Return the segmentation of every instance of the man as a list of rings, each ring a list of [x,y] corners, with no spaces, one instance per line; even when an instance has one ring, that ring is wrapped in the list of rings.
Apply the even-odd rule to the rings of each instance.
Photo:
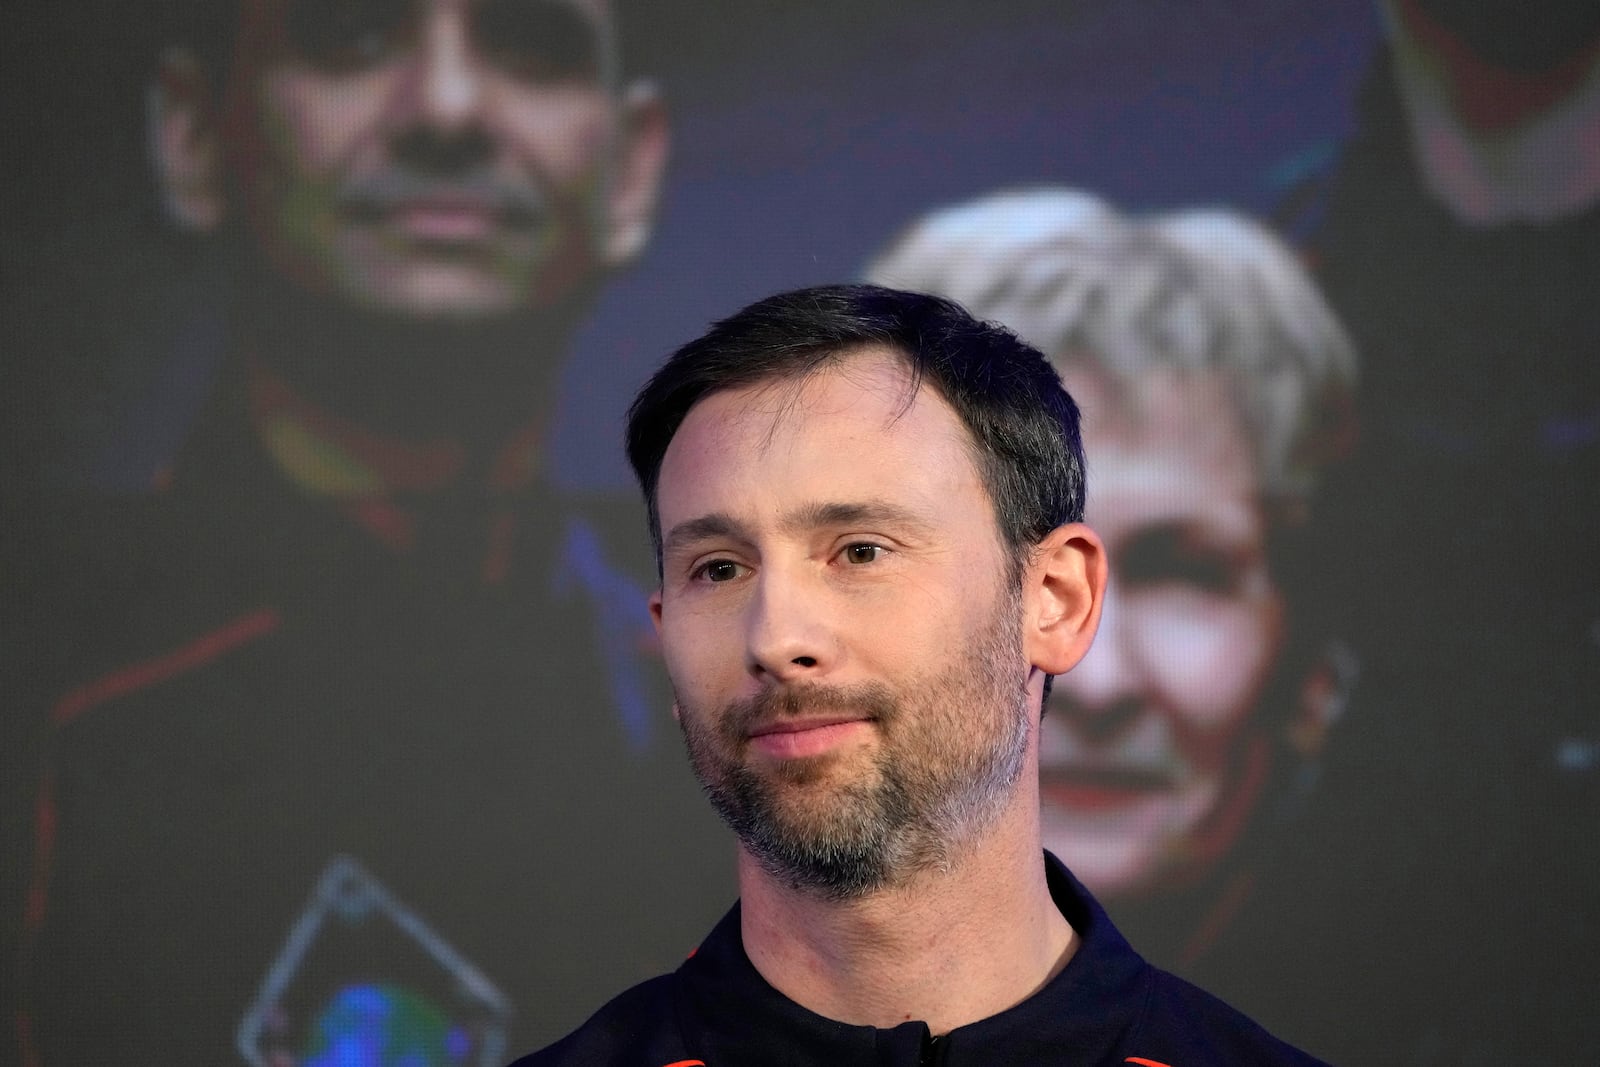
[[[1348,650],[1330,640],[1303,572],[1312,568],[1290,549],[1303,535],[1319,473],[1346,441],[1356,358],[1343,330],[1292,253],[1264,229],[1231,212],[1193,211],[1133,220],[1086,192],[1042,188],[995,194],[938,211],[914,224],[872,263],[869,279],[949,296],[982,317],[1003,323],[1049,354],[1084,411],[1085,445],[1096,475],[1086,514],[1108,545],[1113,576],[1099,638],[1083,664],[1056,684],[1043,721],[1040,753],[1045,840],[1110,905],[1141,946],[1163,964],[1191,970],[1244,907],[1259,872],[1311,783],[1327,730],[1339,714],[1356,666]]]
[[[1102,610],[1107,565],[1098,535],[1082,524],[1083,468],[1075,408],[1046,361],[1004,329],[980,323],[942,299],[872,287],[828,287],[785,294],[754,304],[679,350],[638,396],[629,416],[628,452],[645,494],[662,582],[650,603],[676,693],[675,709],[697,777],[738,839],[741,900],[679,971],[624,992],[569,1038],[523,1064],[1312,1063],[1229,1008],[1139,959],[1061,863],[1041,851],[1038,776],[1040,710],[1050,676],[1070,670],[1087,652]]]
[[[300,0],[246,0],[226,26],[202,4],[204,35],[185,22],[172,30],[190,40],[164,50],[150,92],[149,144],[162,205],[175,228],[214,250],[207,271],[236,279],[220,296],[210,282],[198,293],[203,308],[223,298],[229,305],[221,322],[180,329],[162,394],[192,394],[218,353],[193,351],[220,336],[232,364],[245,364],[243,389],[273,424],[287,406],[297,431],[263,431],[272,458],[315,491],[348,497],[372,462],[338,423],[352,421],[391,450],[427,447],[429,468],[471,468],[480,480],[508,443],[523,450],[568,338],[605,274],[636,256],[648,236],[667,147],[666,115],[648,82],[625,80],[610,7],[598,0],[394,0],[329,4]],[[116,488],[172,479],[172,432],[142,424],[115,443],[90,476]],[[301,452],[333,451],[333,460],[310,465]]]
[[[50,726],[22,934],[20,1035],[25,1062],[323,1063],[494,1063],[509,1041],[543,1041],[569,1028],[617,972],[647,974],[677,956],[726,875],[691,813],[693,784],[650,737],[651,634],[632,581],[600,534],[619,521],[555,495],[540,456],[555,371],[568,336],[605,274],[637,253],[647,235],[666,144],[665,117],[646,84],[624,80],[610,5],[586,0],[247,0],[215,49],[203,38],[165,51],[149,102],[154,168],[169,217],[199,239],[207,271],[162,363],[170,370],[90,480],[145,492],[66,517],[73,548],[55,605],[62,659],[57,685],[36,687]]]

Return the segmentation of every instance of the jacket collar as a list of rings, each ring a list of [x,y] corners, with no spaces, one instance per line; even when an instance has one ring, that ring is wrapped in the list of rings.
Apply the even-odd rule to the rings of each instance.
[[[942,1063],[1091,1063],[1108,1056],[1138,1020],[1155,971],[1127,944],[1098,903],[1057,858],[1046,851],[1043,858],[1052,899],[1081,939],[1077,951],[1064,969],[1032,997],[1003,1012],[955,1030],[939,1039]],[[777,1067],[815,1063],[877,1065],[918,1064],[929,1041],[927,1024],[914,1020],[888,1030],[837,1023],[794,1003],[767,983],[751,963],[741,943],[740,906],[736,904],[679,971],[680,1009],[686,1040],[712,1064],[759,1062]]]

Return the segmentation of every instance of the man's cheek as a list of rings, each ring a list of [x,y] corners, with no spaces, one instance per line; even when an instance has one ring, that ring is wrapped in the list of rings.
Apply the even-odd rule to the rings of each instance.
[[[696,663],[680,641],[675,641],[667,631],[663,631],[661,645],[663,662],[676,698],[674,709],[675,713],[681,713],[680,705],[698,706],[702,698],[694,683],[702,680],[703,672],[696,669]]]
[[[1144,660],[1160,677],[1166,705],[1177,710],[1187,730],[1209,733],[1228,732],[1251,712],[1263,678],[1271,645],[1251,611],[1235,609],[1200,614],[1179,612],[1152,622],[1148,629],[1148,647]]]
[[[610,116],[610,106],[603,97],[595,96],[553,105],[546,101],[521,100],[507,107],[502,113],[510,115],[508,136],[516,143],[515,154],[531,174],[557,187],[557,191],[578,191],[582,196],[599,192],[600,179],[609,163],[616,131]]]
[[[379,76],[333,80],[294,73],[270,77],[260,107],[262,129],[285,169],[311,176],[326,176],[351,162],[350,155],[356,146],[382,136],[382,117],[385,88]]]

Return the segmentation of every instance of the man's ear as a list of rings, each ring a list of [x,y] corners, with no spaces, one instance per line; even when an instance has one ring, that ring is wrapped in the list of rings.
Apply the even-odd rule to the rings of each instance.
[[[1330,640],[1311,663],[1300,684],[1297,705],[1287,724],[1286,738],[1292,750],[1302,758],[1309,759],[1319,756],[1331,729],[1344,714],[1350,693],[1360,675],[1360,663],[1352,650],[1341,641]]]
[[[660,637],[663,604],[661,591],[658,587],[650,596],[648,600],[648,606],[658,641]],[[681,722],[681,710],[678,701],[674,699],[671,706],[671,713],[675,722]]]
[[[209,78],[192,53],[174,47],[161,53],[155,77],[147,92],[146,130],[150,159],[166,215],[178,229],[196,233],[210,232],[222,221],[226,206],[223,172],[223,152],[218,117],[218,104]]]
[[[1074,667],[1088,651],[1099,623],[1107,581],[1108,567],[1104,547],[1093,530],[1079,522],[1055,528],[1036,548],[1024,582],[1025,633],[1024,650],[1032,666],[1048,674],[1062,674]]]
[[[663,603],[661,589],[657,588],[648,598],[648,606],[657,637],[659,639],[662,626],[662,613]]]
[[[647,243],[653,224],[670,144],[670,126],[665,107],[655,86],[645,80],[628,85],[620,105],[620,127],[607,197],[607,230],[601,251],[607,266],[620,267],[638,256]]]

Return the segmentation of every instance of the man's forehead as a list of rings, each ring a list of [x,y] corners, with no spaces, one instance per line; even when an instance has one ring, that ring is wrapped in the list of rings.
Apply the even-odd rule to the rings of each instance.
[[[564,8],[578,14],[609,42],[615,35],[615,5],[613,0],[382,0],[372,6],[378,12],[400,8],[418,11],[456,9],[469,13],[490,3],[531,8]],[[326,10],[330,16],[340,15],[338,0],[241,0],[241,43],[264,44],[276,37],[285,17],[300,6],[311,5]],[[360,16],[356,13],[342,17],[352,18]],[[270,38],[265,31],[272,31]]]
[[[597,24],[609,25],[614,12],[614,4],[609,0],[387,0],[378,6],[456,8],[472,9],[488,2],[523,3],[533,6],[565,6],[582,12],[587,16],[597,20]],[[330,7],[339,7],[339,0],[240,0],[246,12],[278,13],[304,3],[313,3]]]
[[[1232,373],[1206,368],[1157,367],[1126,374],[1108,369],[1089,360],[1060,362],[1062,379],[1080,409],[1084,435],[1121,439],[1143,438],[1146,443],[1165,441],[1171,443],[1249,436],[1242,406],[1241,382]]]
[[[925,497],[936,501],[982,480],[966,427],[938,391],[917,382],[901,355],[866,349],[800,377],[790,376],[708,394],[691,408],[668,447],[656,493],[662,515],[744,508],[755,494],[772,506],[792,507],[815,500],[899,502],[903,506]]]
[[[677,444],[688,426],[697,437],[726,440],[739,436],[747,447],[762,451],[782,435],[821,425],[837,425],[840,420],[891,433],[913,410],[930,407],[948,412],[947,425],[965,442],[966,432],[939,392],[916,379],[903,356],[882,346],[860,346],[834,355],[797,373],[781,373],[746,384],[717,390],[699,398],[687,413],[671,444]]]
[[[1263,488],[1255,431],[1242,409],[1239,384],[1232,373],[1208,368],[1155,367],[1126,375],[1107,368],[1088,356],[1057,361],[1064,382],[1080,409],[1088,486],[1089,521],[1103,520],[1108,499],[1142,497],[1174,509],[1186,508],[1195,499],[1229,496],[1254,500]]]

